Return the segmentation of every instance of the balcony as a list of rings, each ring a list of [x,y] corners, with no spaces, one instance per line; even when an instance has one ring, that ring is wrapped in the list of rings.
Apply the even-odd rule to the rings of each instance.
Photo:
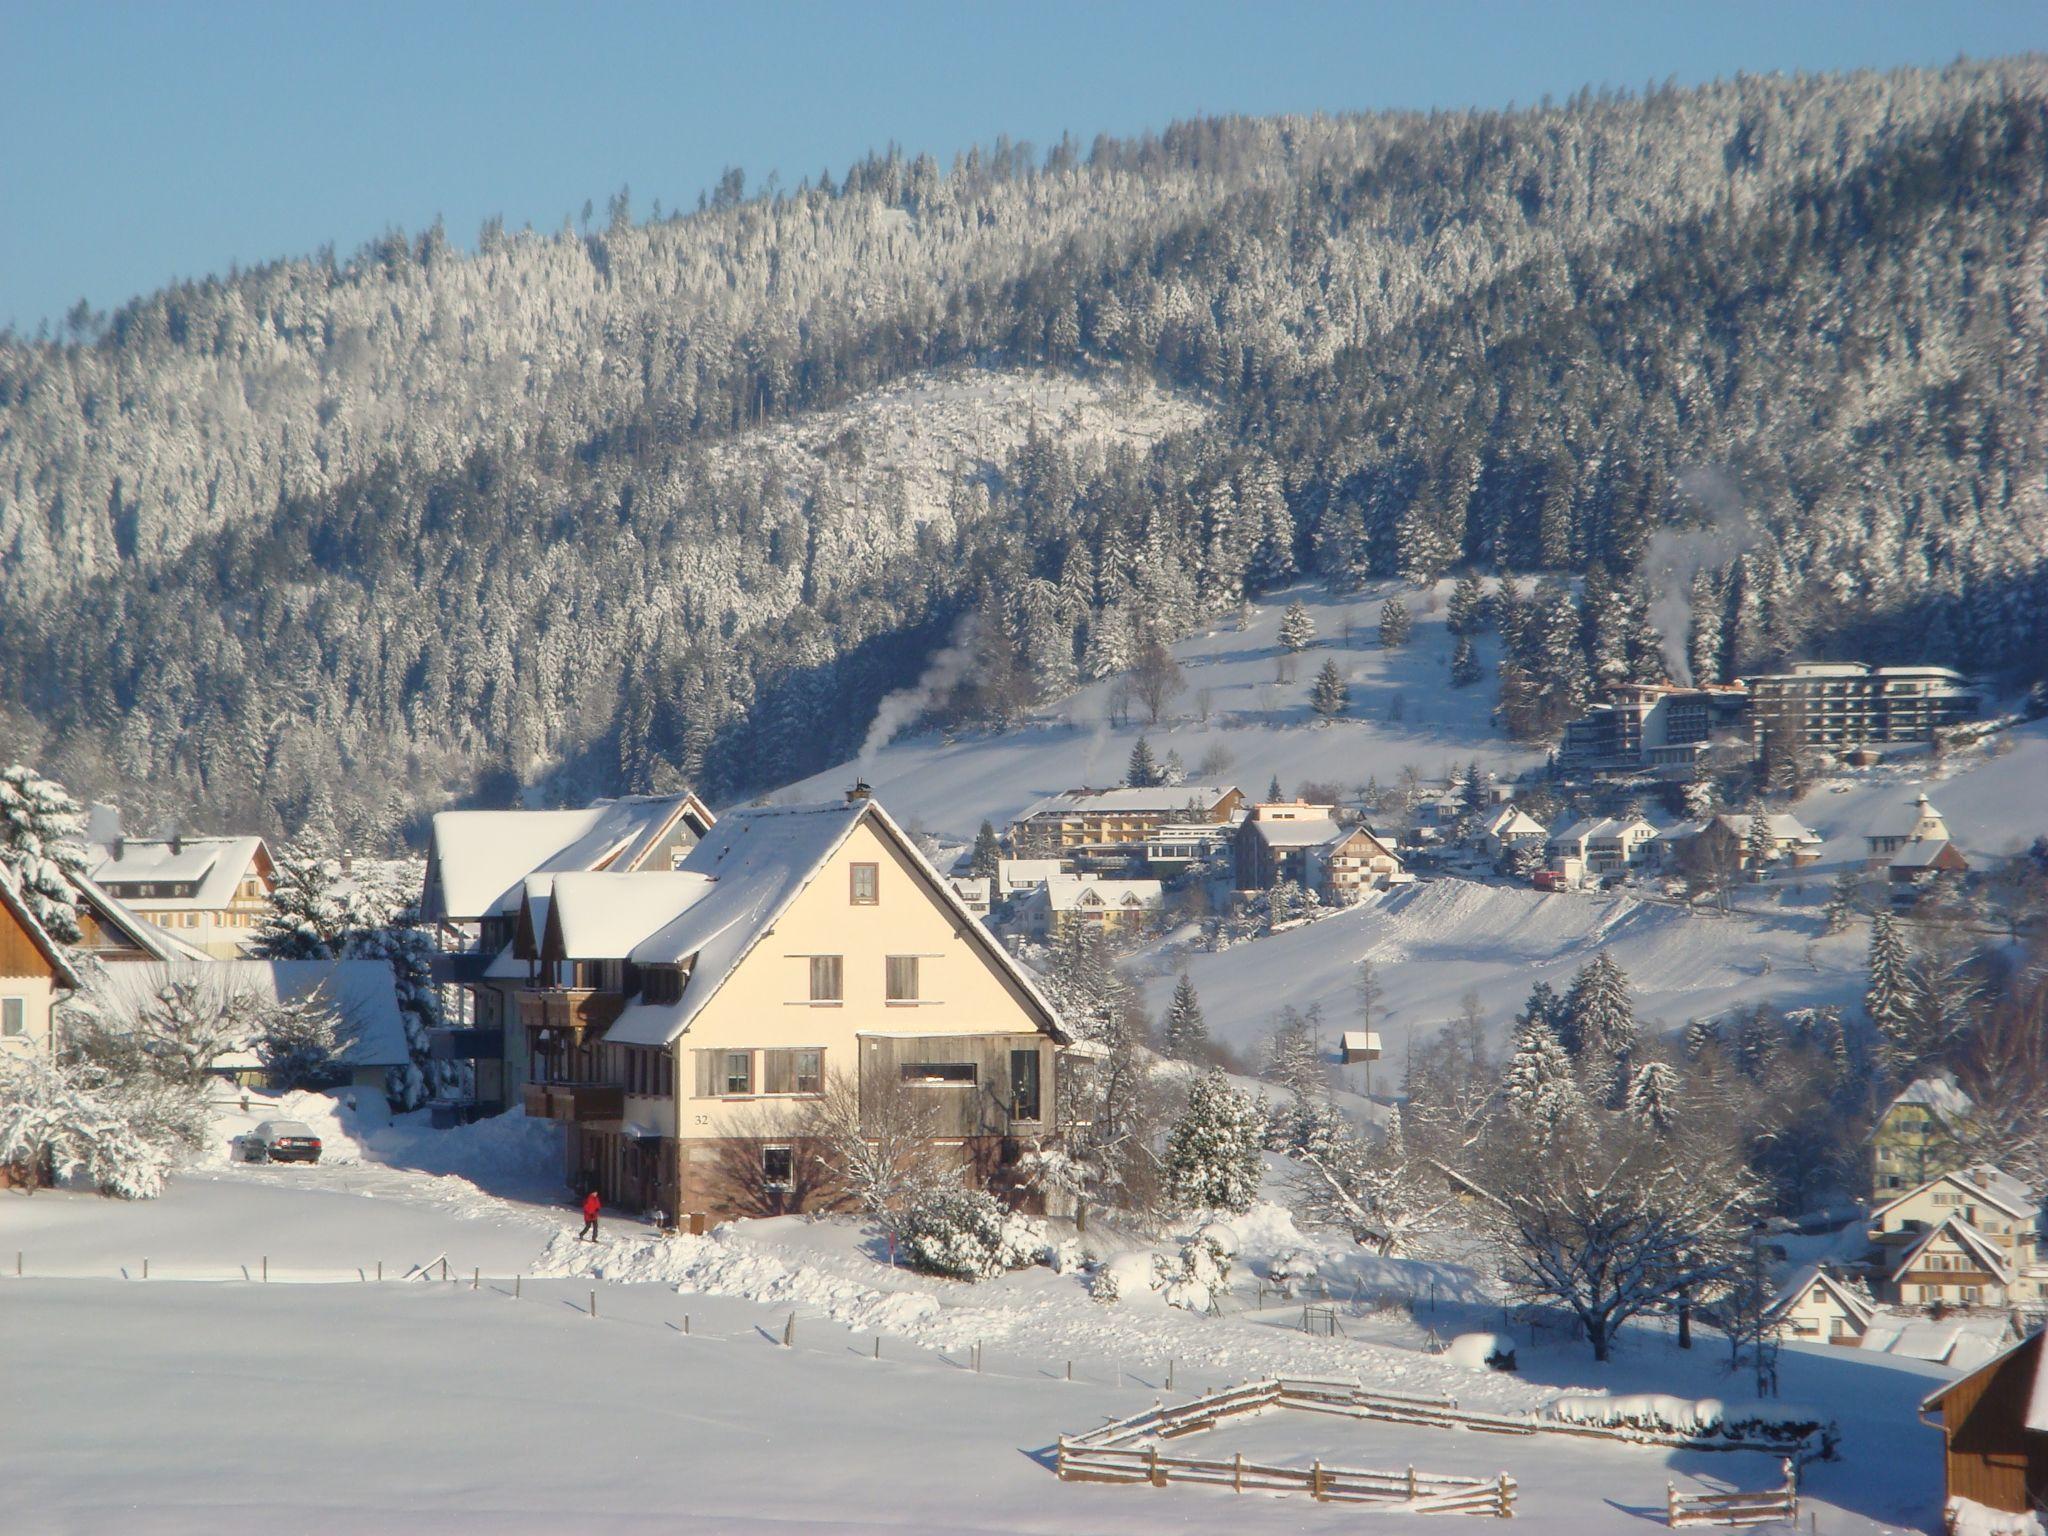
[[[504,1033],[498,1028],[442,1028],[429,1031],[429,1059],[437,1061],[486,1060],[502,1060],[504,1055]]]
[[[523,1091],[525,1113],[531,1118],[542,1118],[575,1124],[590,1124],[623,1120],[625,1093],[623,1085],[582,1083],[528,1083]]]
[[[571,988],[528,988],[517,993],[518,1022],[523,1027],[577,1034],[586,1030],[602,1030],[617,1019],[624,1006],[624,995],[618,992]]]

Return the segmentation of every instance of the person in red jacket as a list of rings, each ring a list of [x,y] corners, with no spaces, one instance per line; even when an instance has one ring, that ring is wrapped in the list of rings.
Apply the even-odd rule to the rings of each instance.
[[[582,1210],[584,1217],[584,1226],[579,1235],[579,1242],[587,1238],[594,1243],[598,1240],[598,1220],[601,1207],[600,1195],[593,1189],[586,1197],[582,1205]]]

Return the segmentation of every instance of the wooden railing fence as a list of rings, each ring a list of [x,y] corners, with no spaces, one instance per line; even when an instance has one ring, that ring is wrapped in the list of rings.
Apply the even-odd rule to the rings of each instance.
[[[1667,1524],[1673,1528],[1696,1525],[1746,1526],[1782,1522],[1797,1527],[1798,1513],[1797,1472],[1792,1459],[1782,1462],[1783,1483],[1774,1489],[1716,1494],[1681,1494],[1667,1482]]]
[[[1210,1394],[1170,1408],[1163,1405],[1088,1432],[1058,1438],[1056,1469],[1061,1480],[1166,1486],[1171,1480],[1230,1487],[1235,1491],[1305,1491],[1322,1502],[1367,1502],[1400,1505],[1418,1513],[1460,1513],[1512,1518],[1518,1487],[1506,1472],[1487,1478],[1419,1472],[1412,1466],[1397,1473],[1328,1466],[1318,1459],[1306,1467],[1247,1462],[1240,1452],[1225,1460],[1162,1453],[1159,1443],[1214,1428],[1225,1418],[1277,1406],[1312,1409],[1324,1406],[1329,1391],[1355,1387],[1273,1378]]]

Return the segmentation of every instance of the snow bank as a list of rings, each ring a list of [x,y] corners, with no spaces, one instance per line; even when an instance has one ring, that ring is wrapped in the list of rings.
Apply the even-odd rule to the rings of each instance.
[[[1694,1400],[1662,1394],[1647,1393],[1610,1396],[1562,1396],[1549,1406],[1550,1417],[1569,1422],[1697,1434],[1720,1427],[1725,1407],[1720,1400],[1711,1398]]]
[[[1954,1536],[2048,1536],[2048,1527],[2037,1514],[1999,1511],[1959,1496],[1949,1498],[1946,1508],[1947,1530]]]
[[[705,1236],[639,1237],[580,1244],[568,1231],[558,1231],[532,1269],[537,1277],[592,1277],[615,1282],[667,1283],[679,1291],[736,1297],[774,1306],[794,1305],[814,1309],[856,1330],[909,1333],[927,1330],[940,1321],[941,1309],[932,1295],[918,1291],[884,1292],[801,1263],[791,1263],[721,1226]]]

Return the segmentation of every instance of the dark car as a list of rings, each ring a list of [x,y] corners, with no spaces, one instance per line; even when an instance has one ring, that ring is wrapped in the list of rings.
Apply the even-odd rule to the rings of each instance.
[[[309,1127],[300,1122],[289,1120],[262,1121],[253,1132],[238,1139],[244,1159],[251,1162],[318,1162],[323,1144]]]

